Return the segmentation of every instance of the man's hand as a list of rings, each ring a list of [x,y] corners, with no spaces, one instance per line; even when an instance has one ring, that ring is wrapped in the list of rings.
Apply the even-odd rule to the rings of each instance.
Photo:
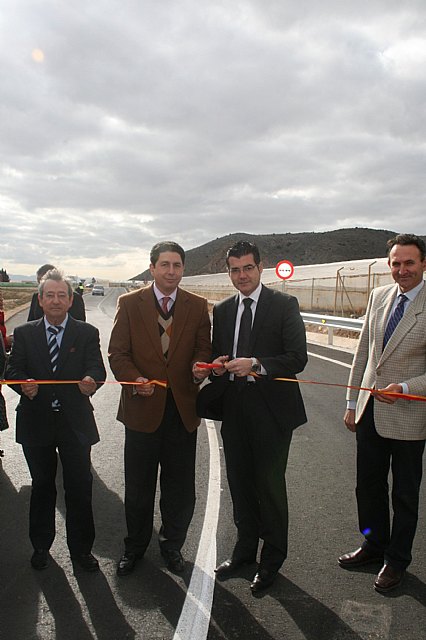
[[[225,364],[225,366],[229,373],[232,373],[238,377],[248,376],[252,370],[252,358],[240,357],[242,358],[236,358]]]
[[[136,378],[136,382],[141,384],[134,384],[134,389],[137,394],[143,397],[149,397],[153,395],[155,388],[155,384],[147,384],[148,380],[147,378],[141,376],[141,377]]]
[[[221,366],[222,367],[218,367],[213,370],[213,375],[217,376],[221,376],[226,373],[227,369],[226,368],[226,364],[229,360],[229,356],[227,355],[217,357],[213,362],[215,364],[220,364]]]
[[[386,388],[377,390],[372,392],[374,398],[381,402],[389,404],[394,404],[398,399],[397,397],[393,397],[388,395],[382,392],[387,392],[402,393],[402,385],[394,383],[390,383]]]
[[[28,379],[29,383],[25,384],[21,384],[21,389],[23,394],[31,400],[38,394],[39,386],[37,383],[31,384],[32,379]]]
[[[79,389],[82,394],[88,396],[92,395],[96,390],[97,386],[95,380],[91,377],[89,376],[85,376],[78,384]]]
[[[206,364],[204,363],[194,363],[192,372],[194,377],[199,380],[203,380],[208,377],[212,372],[214,376],[220,376],[226,373],[225,364],[229,360],[229,356],[226,355],[217,357],[211,364],[220,365],[211,369],[212,368],[201,368],[196,365],[201,364]]]
[[[192,369],[192,373],[194,380],[200,382],[202,381],[210,375],[211,371],[210,369],[206,368],[202,368],[198,367],[198,364],[207,364],[203,362],[195,362],[193,365]]]
[[[355,417],[355,410],[353,409],[348,409],[345,411],[344,418],[344,422],[346,426],[351,432],[355,432],[356,430]]]

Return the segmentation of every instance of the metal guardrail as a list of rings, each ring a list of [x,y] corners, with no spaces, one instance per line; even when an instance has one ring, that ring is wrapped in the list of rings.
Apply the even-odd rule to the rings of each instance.
[[[333,340],[334,328],[358,332],[361,331],[363,324],[363,319],[357,319],[333,316],[302,312],[301,315],[305,324],[312,324],[327,327],[328,329],[328,344],[333,346]]]
[[[363,325],[363,319],[357,318],[359,319],[318,314],[307,312],[301,312],[301,315],[305,324],[310,324],[327,327],[328,331],[328,344],[333,346],[333,341],[334,329],[341,329],[351,331],[360,332]],[[217,300],[216,300],[208,299],[208,304],[213,307]]]

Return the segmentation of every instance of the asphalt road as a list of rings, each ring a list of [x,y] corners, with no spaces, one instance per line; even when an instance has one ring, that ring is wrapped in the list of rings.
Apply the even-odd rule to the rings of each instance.
[[[354,485],[354,437],[343,427],[344,390],[325,386],[301,385],[310,421],[295,432],[287,470],[290,510],[290,554],[275,584],[263,597],[253,598],[248,587],[254,570],[249,568],[239,577],[215,585],[212,580],[212,564],[227,557],[233,546],[235,534],[221,448],[215,453],[215,435],[221,447],[219,424],[201,425],[198,438],[196,511],[184,550],[188,566],[183,576],[175,576],[164,568],[155,534],[145,557],[132,575],[118,579],[114,571],[120,554],[125,527],[122,501],[124,490],[122,457],[123,427],[115,419],[119,390],[115,384],[106,384],[93,399],[102,441],[93,448],[94,504],[97,533],[94,550],[102,566],[99,574],[74,573],[64,539],[64,508],[60,477],[58,481],[57,537],[51,551],[53,560],[48,570],[36,573],[30,566],[31,546],[28,539],[27,524],[30,479],[20,447],[14,443],[13,428],[1,434],[1,446],[6,452],[0,477],[0,640],[84,640],[88,639],[199,640],[283,640],[423,640],[426,636],[426,538],[425,534],[426,492],[422,490],[419,527],[414,547],[414,559],[402,588],[385,598],[372,589],[376,570],[368,567],[359,572],[347,572],[337,567],[337,555],[358,546]],[[302,379],[343,383],[347,380],[350,354],[311,346],[312,356]],[[118,291],[110,288],[105,297],[85,296],[88,320],[100,328],[103,350],[107,345]],[[8,388],[5,392],[12,426],[17,396]],[[215,495],[221,499],[217,533],[214,513]],[[8,330],[25,319],[25,315],[9,321]],[[207,543],[209,553],[203,558],[197,550]],[[202,587],[198,592],[195,577],[202,575]],[[317,355],[337,360],[330,363]],[[159,525],[157,509],[156,532]]]

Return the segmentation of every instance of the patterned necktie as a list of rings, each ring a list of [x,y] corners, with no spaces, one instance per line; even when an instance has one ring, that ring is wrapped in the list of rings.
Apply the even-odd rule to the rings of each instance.
[[[250,298],[243,299],[244,309],[241,317],[237,344],[236,357],[250,357],[249,346],[252,324],[252,315],[251,306],[254,301]]]
[[[168,303],[171,299],[172,298],[168,296],[164,296],[161,300],[161,307],[163,312],[167,315],[169,311],[168,310]]]
[[[392,335],[396,327],[400,321],[404,314],[404,307],[405,303],[409,298],[403,294],[400,294],[398,303],[390,317],[385,331],[383,344],[383,348],[384,348]]]
[[[161,300],[161,308],[163,313],[165,317],[161,314],[158,315],[158,320],[160,333],[160,337],[163,354],[167,358],[170,342],[172,330],[173,318],[168,309],[168,303],[172,298],[168,296],[164,296]]]
[[[59,354],[59,345],[57,341],[57,336],[63,328],[62,326],[54,327],[49,325],[48,330],[50,334],[48,345],[49,354],[52,366],[52,371],[55,373],[57,367],[57,363]]]
[[[57,341],[57,336],[63,328],[62,326],[54,327],[49,325],[48,330],[50,334],[48,345],[49,354],[51,362],[52,368],[53,373],[55,373],[57,367],[57,363],[59,354],[59,345]],[[60,403],[54,392],[52,395],[52,409],[56,410],[60,410]]]

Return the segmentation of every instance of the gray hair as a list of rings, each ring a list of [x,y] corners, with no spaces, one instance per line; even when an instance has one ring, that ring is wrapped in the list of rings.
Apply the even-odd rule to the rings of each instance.
[[[72,298],[73,294],[73,290],[71,284],[58,269],[54,268],[46,272],[39,284],[38,291],[41,298],[43,297],[44,285],[47,280],[53,280],[57,282],[65,282],[67,286],[68,293],[68,297]]]

